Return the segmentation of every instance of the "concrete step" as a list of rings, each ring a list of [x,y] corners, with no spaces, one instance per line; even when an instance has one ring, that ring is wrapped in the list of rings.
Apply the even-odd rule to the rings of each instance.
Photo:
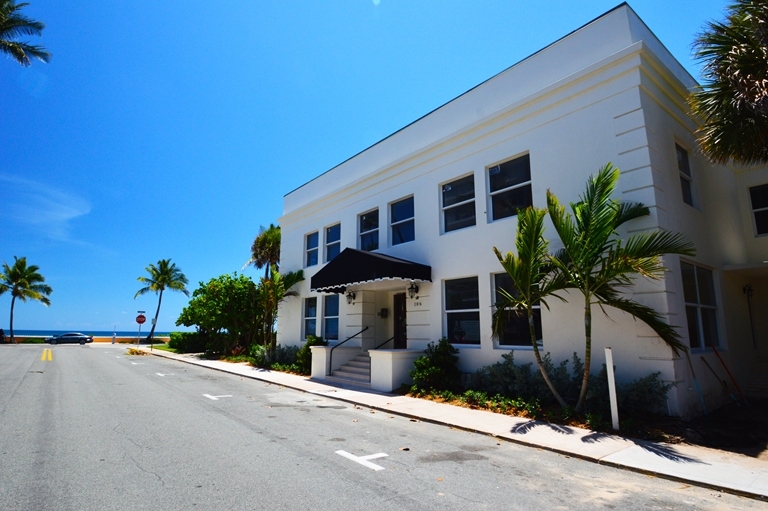
[[[370,374],[370,368],[363,367],[359,367],[347,365],[343,365],[333,373],[341,372],[365,376],[366,380]]]
[[[344,365],[351,367],[356,367],[365,369],[369,371],[371,366],[370,361],[364,362],[366,361],[352,360],[346,364]]]
[[[339,377],[335,376],[328,376],[322,383],[326,383],[350,387],[366,389],[370,389],[370,383],[366,381],[362,382],[358,380],[351,380]]]
[[[369,383],[369,373],[354,372],[343,369],[333,371],[332,376],[355,382],[365,383]]]

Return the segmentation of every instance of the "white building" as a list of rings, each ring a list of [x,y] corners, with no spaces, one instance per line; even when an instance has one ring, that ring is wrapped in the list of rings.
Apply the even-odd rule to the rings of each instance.
[[[330,348],[313,349],[313,377],[323,379],[343,365],[365,367],[365,363],[348,363],[354,356],[371,354],[370,388],[388,391],[407,381],[412,361],[431,342],[448,336],[460,350],[460,368],[467,373],[500,360],[511,349],[520,363],[534,360],[527,333],[494,340],[490,331],[496,284],[503,285],[502,269],[491,248],[513,251],[518,206],[546,207],[546,189],[551,189],[563,203],[577,200],[589,176],[610,161],[621,169],[620,200],[640,201],[651,208],[652,215],[629,223],[625,233],[658,228],[682,232],[697,246],[696,258],[667,257],[668,276],[661,282],[638,281],[630,297],[667,315],[691,348],[689,365],[686,355],[677,356],[645,324],[611,309],[609,318],[594,310],[593,371],[603,363],[603,347],[612,346],[618,380],[628,381],[660,370],[663,379],[677,384],[669,394],[669,408],[676,416],[701,413],[693,378],[694,371],[709,409],[728,400],[720,380],[730,380],[718,352],[742,390],[755,385],[749,374],[765,375],[767,366],[758,361],[768,357],[768,318],[762,314],[768,302],[768,190],[768,170],[712,166],[697,150],[694,133],[698,125],[687,115],[686,95],[697,84],[628,5],[623,4],[479,85],[286,195],[282,225],[282,271],[304,270],[299,297],[286,300],[279,313],[278,333],[281,344],[300,345],[308,334],[320,335],[334,344],[355,336],[329,356]],[[584,357],[583,300],[580,295],[561,305],[556,299],[541,314],[542,344],[555,363],[570,358],[574,351]],[[546,233],[554,250],[560,243],[550,223]],[[360,370],[365,385],[369,377],[365,369]]]

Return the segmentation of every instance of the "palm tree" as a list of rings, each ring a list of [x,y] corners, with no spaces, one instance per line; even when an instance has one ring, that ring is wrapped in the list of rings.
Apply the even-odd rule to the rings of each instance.
[[[649,209],[641,203],[623,203],[611,198],[617,186],[620,171],[609,163],[587,182],[586,192],[579,202],[570,204],[573,215],[567,213],[554,194],[547,190],[547,199],[549,214],[564,247],[551,257],[552,262],[567,281],[567,287],[578,290],[584,298],[585,352],[583,380],[576,408],[578,413],[583,409],[590,372],[592,332],[591,305],[609,306],[625,312],[649,325],[677,354],[679,350],[687,350],[675,328],[666,323],[661,315],[653,309],[622,296],[620,289],[631,285],[636,275],[660,280],[666,270],[660,258],[665,254],[695,255],[695,248],[681,234],[659,231],[638,233],[623,240],[618,237],[617,229],[627,221],[650,214]]]
[[[502,266],[515,285],[515,291],[500,290],[501,298],[495,305],[492,324],[494,337],[502,335],[507,318],[511,314],[524,314],[527,319],[532,347],[537,364],[545,382],[560,405],[566,407],[566,403],[553,384],[542,360],[535,330],[533,305],[540,303],[549,308],[545,299],[550,296],[564,300],[555,293],[564,286],[565,282],[560,273],[554,273],[548,258],[548,244],[543,235],[546,210],[529,207],[518,212],[518,226],[515,244],[517,251],[517,255],[510,252],[504,256],[495,246],[493,250]]]
[[[19,10],[30,4],[26,3],[17,4],[12,0],[0,0],[0,52],[6,54],[23,66],[31,65],[30,56],[47,63],[50,59],[51,55],[44,47],[32,45],[17,40],[20,36],[29,35],[40,36],[45,25],[41,22],[33,20],[21,14]]]
[[[13,267],[3,262],[3,272],[0,276],[0,294],[10,290],[12,297],[10,315],[10,338],[11,342],[15,342],[13,328],[14,310],[15,302],[17,298],[24,302],[30,299],[39,301],[46,306],[50,306],[50,300],[48,296],[52,293],[52,288],[44,283],[45,279],[38,271],[39,267],[35,265],[31,265],[27,266],[26,257],[17,258],[15,255]]]
[[[689,101],[693,113],[701,118],[703,125],[698,132],[699,141],[705,155],[715,163],[726,163],[731,159],[746,164],[768,162],[768,9],[764,0],[738,0],[728,7],[725,22],[710,21],[703,32],[697,36],[694,46],[694,56],[704,64],[702,72],[704,80],[700,88],[690,96]]]
[[[172,264],[170,259],[159,260],[157,266],[151,264],[145,268],[149,276],[141,276],[136,280],[147,285],[136,292],[134,299],[149,292],[154,292],[159,294],[158,304],[150,332],[147,339],[151,341],[155,330],[162,300],[163,292],[166,289],[183,292],[188,297],[190,294],[186,287],[188,283],[187,279],[180,269],[176,267],[175,263]]]
[[[276,338],[274,334],[274,326],[277,316],[279,306],[286,298],[290,297],[299,296],[298,292],[291,289],[295,284],[303,280],[303,269],[296,272],[292,272],[282,275],[278,272],[276,265],[270,266],[270,275],[261,279],[258,291],[258,299],[263,311],[263,322],[264,344],[268,351],[271,360],[276,348]]]
[[[257,269],[265,268],[265,278],[269,278],[269,273],[272,266],[279,270],[280,255],[281,235],[280,227],[270,223],[269,229],[261,226],[259,233],[254,240],[251,249],[251,257],[245,266],[254,264]]]

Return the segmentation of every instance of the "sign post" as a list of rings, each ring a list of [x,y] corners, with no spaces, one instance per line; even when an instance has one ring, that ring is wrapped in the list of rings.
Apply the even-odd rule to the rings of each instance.
[[[138,316],[136,317],[136,321],[139,325],[138,329],[137,340],[137,348],[139,344],[140,335],[141,331],[141,325],[146,322],[146,317],[143,315],[145,311],[138,311]]]

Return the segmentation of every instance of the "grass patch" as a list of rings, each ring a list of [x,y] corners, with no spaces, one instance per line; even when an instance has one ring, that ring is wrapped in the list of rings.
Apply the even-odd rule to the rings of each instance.
[[[174,350],[176,349],[170,348],[167,344],[164,343],[160,344],[155,344],[151,345],[151,349],[161,350],[164,351],[172,353],[176,353],[178,351]]]
[[[20,341],[19,342],[19,343],[26,344],[41,344],[45,343],[45,338],[33,337],[31,338],[26,338]]]

